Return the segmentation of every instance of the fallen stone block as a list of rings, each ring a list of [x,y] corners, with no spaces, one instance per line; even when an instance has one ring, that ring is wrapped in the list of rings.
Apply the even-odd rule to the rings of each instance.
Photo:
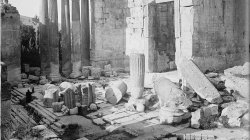
[[[229,118],[229,119],[234,118],[238,118],[240,117],[247,112],[249,108],[249,104],[247,102],[241,101],[236,101],[238,102],[234,102],[227,107],[222,110],[221,116],[225,116]]]
[[[91,76],[95,79],[100,79],[102,71],[102,69],[100,68],[91,68]]]
[[[182,76],[190,85],[194,90],[201,98],[205,99],[211,103],[221,103],[222,101],[222,100],[218,91],[211,83],[207,78],[192,61],[184,58],[183,57],[180,61],[179,66],[178,66]]]
[[[52,89],[49,89],[45,90],[44,98],[43,101],[44,99],[43,104],[47,107],[52,107],[52,103],[54,102],[58,102],[59,97],[59,93],[58,89],[54,89],[56,88]]]
[[[28,79],[34,81],[39,81],[39,77],[38,76],[30,75],[29,75]]]
[[[234,103],[230,104],[222,110],[221,116],[220,119],[225,127],[240,127],[241,123],[241,117],[247,112],[249,108],[248,107],[248,103],[247,103],[243,101],[238,101],[236,102],[232,102]]]
[[[203,110],[200,109],[196,110],[197,111],[191,113],[191,117],[192,115],[191,120],[191,127],[196,128],[196,129],[200,128],[200,120],[202,116],[202,111]]]
[[[214,104],[211,104],[207,106],[202,108],[204,113],[204,117],[210,117],[208,116],[218,115],[219,114],[218,109],[218,105]]]
[[[225,81],[225,85],[226,87],[234,90],[239,92],[239,94],[243,96],[245,98],[249,99],[249,79],[236,77],[234,76],[226,77],[228,76],[222,76],[222,77]]]
[[[145,107],[143,103],[136,103],[136,110],[139,112],[144,112],[145,111]]]
[[[230,118],[228,121],[228,125],[231,127],[240,127],[241,125],[241,119],[239,118]]]
[[[176,85],[168,79],[167,78],[159,77],[161,78],[157,78],[154,83],[154,88],[155,92],[158,96],[160,102],[160,106],[173,107],[184,109],[188,108],[192,103],[186,96],[186,94]]]

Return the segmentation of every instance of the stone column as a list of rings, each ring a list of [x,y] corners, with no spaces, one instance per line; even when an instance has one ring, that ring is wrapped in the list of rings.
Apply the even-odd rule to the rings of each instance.
[[[81,37],[82,41],[82,64],[83,66],[87,66],[90,65],[90,26],[89,21],[90,23],[89,14],[89,0],[81,0],[81,26],[82,32],[80,33],[82,33]]]
[[[80,21],[80,9],[79,0],[72,0],[72,45],[71,52],[72,50],[71,59],[73,65],[72,72],[70,75],[71,78],[75,78],[81,76],[81,48],[80,44],[81,44],[80,36],[81,32]]]
[[[48,33],[48,26],[49,22],[48,17],[48,0],[40,0],[40,5],[41,5],[40,9],[39,18],[40,22],[39,29],[40,34],[39,35],[40,48],[41,60],[41,74],[45,76],[45,75],[49,75],[50,69],[49,56],[49,47],[48,40],[49,42]]]
[[[69,0],[62,0],[61,3],[61,34],[62,38],[61,42],[62,58],[62,74],[67,77],[71,72],[71,44],[70,27],[70,17],[69,4]]]
[[[61,77],[59,73],[59,40],[58,23],[58,15],[57,4],[57,0],[49,0],[49,42],[50,60],[50,72],[49,76],[50,80],[54,81],[58,81],[62,78]]]
[[[16,7],[14,7],[9,4],[5,4],[1,6],[5,6],[7,8],[4,10],[4,14],[1,15],[1,32],[0,30],[1,36],[1,61],[5,63],[7,67],[7,81],[11,82],[16,81],[21,81],[21,42],[20,25],[21,25],[19,12],[16,9]]]
[[[145,58],[144,54],[130,54],[130,76],[131,92],[131,96],[132,98],[137,99],[141,97],[143,93],[144,88],[144,84],[145,68]]]

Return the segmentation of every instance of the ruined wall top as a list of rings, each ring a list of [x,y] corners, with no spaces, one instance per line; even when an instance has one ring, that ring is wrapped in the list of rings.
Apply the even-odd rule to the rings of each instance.
[[[1,16],[3,16],[7,13],[12,13],[15,14],[13,13],[19,14],[18,10],[16,9],[17,8],[8,3],[8,0],[5,0],[3,3],[1,0],[1,6],[2,4],[1,9]]]

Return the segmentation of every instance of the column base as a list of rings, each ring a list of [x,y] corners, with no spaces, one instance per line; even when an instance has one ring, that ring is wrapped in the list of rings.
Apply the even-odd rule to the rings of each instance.
[[[144,91],[144,87],[139,88],[137,87],[132,87],[131,92],[131,98],[136,99],[138,99],[142,97]]]
[[[48,78],[52,81],[55,82],[60,82],[61,80],[61,76],[58,72],[58,74],[50,74]]]
[[[73,62],[72,72],[69,77],[72,78],[76,78],[82,76],[81,68],[82,70],[81,65],[81,61],[77,61],[79,62]]]
[[[51,69],[50,73],[48,77],[51,81],[56,82],[62,81],[61,80],[61,76],[59,72],[59,65],[51,63],[50,62]]]

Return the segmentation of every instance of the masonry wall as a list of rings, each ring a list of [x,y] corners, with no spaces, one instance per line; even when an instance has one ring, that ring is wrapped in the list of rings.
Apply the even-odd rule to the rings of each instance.
[[[91,10],[92,16],[91,23],[91,55],[90,60],[91,58],[91,64],[94,66],[102,67],[106,64],[110,64],[113,66],[111,67],[129,69],[128,58],[125,53],[126,43],[126,18],[129,14],[127,6],[127,0],[91,0]]]
[[[177,55],[182,55],[187,57],[192,58],[199,68],[203,71],[210,69],[221,70],[236,65],[241,65],[245,60],[247,44],[246,43],[247,38],[246,27],[246,18],[247,20],[246,6],[247,0],[180,0],[180,31],[181,29],[180,46],[177,45]]]
[[[9,5],[3,5],[1,10],[1,61],[3,61],[7,66],[7,80],[10,81],[16,81],[21,80],[21,55],[20,26],[20,16],[16,8]]]
[[[163,72],[168,71],[175,68],[175,46],[174,11],[174,2],[169,2],[157,4],[153,1],[139,0],[128,0],[128,6],[130,10],[130,17],[127,17],[126,41],[126,54],[128,55],[132,53],[145,53],[145,60],[146,72]]]

